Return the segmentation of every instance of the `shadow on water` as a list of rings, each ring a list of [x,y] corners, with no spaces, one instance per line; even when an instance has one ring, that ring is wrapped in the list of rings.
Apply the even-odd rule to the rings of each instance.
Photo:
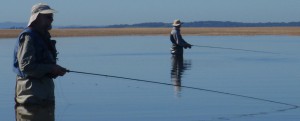
[[[38,105],[32,105],[28,106],[16,106],[15,109],[15,115],[16,121],[55,121],[55,105],[48,105],[44,106]]]

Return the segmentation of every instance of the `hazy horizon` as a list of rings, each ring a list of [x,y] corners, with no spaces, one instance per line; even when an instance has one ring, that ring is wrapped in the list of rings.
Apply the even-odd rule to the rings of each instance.
[[[300,21],[300,17],[298,14],[300,11],[300,1],[296,0],[284,0],[286,1],[278,0],[228,0],[224,1],[214,0],[191,0],[187,1],[173,0],[153,1],[147,0],[139,1],[141,0],[129,0],[125,1],[113,0],[89,0],[87,3],[79,0],[66,0],[62,1],[46,0],[27,0],[25,1],[12,0],[8,1],[3,1],[0,7],[0,23],[9,21],[12,22],[27,22],[29,18],[32,5],[39,2],[46,3],[59,12],[55,14],[53,25],[59,26],[80,25],[86,26],[91,25],[97,25],[102,26],[118,24],[132,24],[148,22],[159,22],[170,23],[175,19],[180,19],[185,22],[202,21],[221,21],[244,22],[248,23],[269,22],[291,22]]]

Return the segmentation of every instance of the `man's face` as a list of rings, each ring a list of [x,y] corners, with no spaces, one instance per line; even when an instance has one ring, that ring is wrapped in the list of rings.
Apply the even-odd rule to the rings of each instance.
[[[39,15],[37,19],[38,23],[39,21],[39,26],[44,29],[51,30],[52,29],[53,15],[54,14],[39,14]]]

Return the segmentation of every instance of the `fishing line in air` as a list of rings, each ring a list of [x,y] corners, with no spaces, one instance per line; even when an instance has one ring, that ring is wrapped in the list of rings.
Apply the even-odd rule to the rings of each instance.
[[[264,51],[259,51],[255,50],[241,49],[234,48],[220,47],[212,46],[208,46],[202,45],[204,46],[196,45],[191,45],[197,47],[213,48],[219,49],[234,50],[243,51],[252,52],[261,53],[276,54],[281,54],[279,53],[270,52]]]
[[[259,98],[248,96],[237,94],[227,92],[219,91],[208,89],[194,87],[188,86],[179,85],[167,83],[152,81],[148,80],[138,79],[126,77],[117,76],[102,74],[93,73],[85,72],[75,71],[69,70],[66,72],[70,72],[74,73],[90,75],[99,76],[114,78],[129,80],[143,82],[151,83],[156,84],[172,86],[179,86],[183,88],[198,90],[203,91],[209,92],[222,94],[245,98],[249,99],[258,100],[271,103],[279,104],[284,105],[291,106],[295,108],[299,108],[299,106],[298,105],[290,104],[282,102],[275,101],[266,99]]]

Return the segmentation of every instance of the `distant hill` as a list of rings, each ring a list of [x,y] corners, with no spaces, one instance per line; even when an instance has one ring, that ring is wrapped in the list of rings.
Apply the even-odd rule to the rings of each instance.
[[[23,28],[27,26],[27,23],[23,23],[11,22],[2,22],[4,23],[0,23],[0,28],[3,29],[10,29]]]
[[[155,28],[158,27],[171,27],[171,23],[154,22],[149,22],[147,23],[143,23],[133,24],[131,25],[127,24],[113,25],[105,26],[105,28],[129,28],[142,27],[140,28],[145,27]]]
[[[221,21],[196,21],[194,22],[187,22],[182,25],[185,27],[300,27],[300,22],[276,22],[258,23],[247,23],[239,22]],[[171,27],[172,23],[151,22],[150,22],[148,23],[143,23],[128,25],[129,24],[115,25],[106,26],[106,28],[125,28],[144,27]]]
[[[196,21],[194,22],[186,22],[184,23],[184,27],[300,27],[300,22],[276,22],[256,23],[245,23],[241,22],[221,21]],[[145,22],[147,23],[128,24],[111,25],[105,26],[96,26],[98,25],[92,26],[73,26],[75,25],[69,26],[54,26],[54,28],[140,28],[144,27],[157,28],[170,27],[172,26],[171,23],[155,22]],[[0,29],[9,29],[22,28],[26,27],[27,23],[3,22],[5,23],[0,23]]]

